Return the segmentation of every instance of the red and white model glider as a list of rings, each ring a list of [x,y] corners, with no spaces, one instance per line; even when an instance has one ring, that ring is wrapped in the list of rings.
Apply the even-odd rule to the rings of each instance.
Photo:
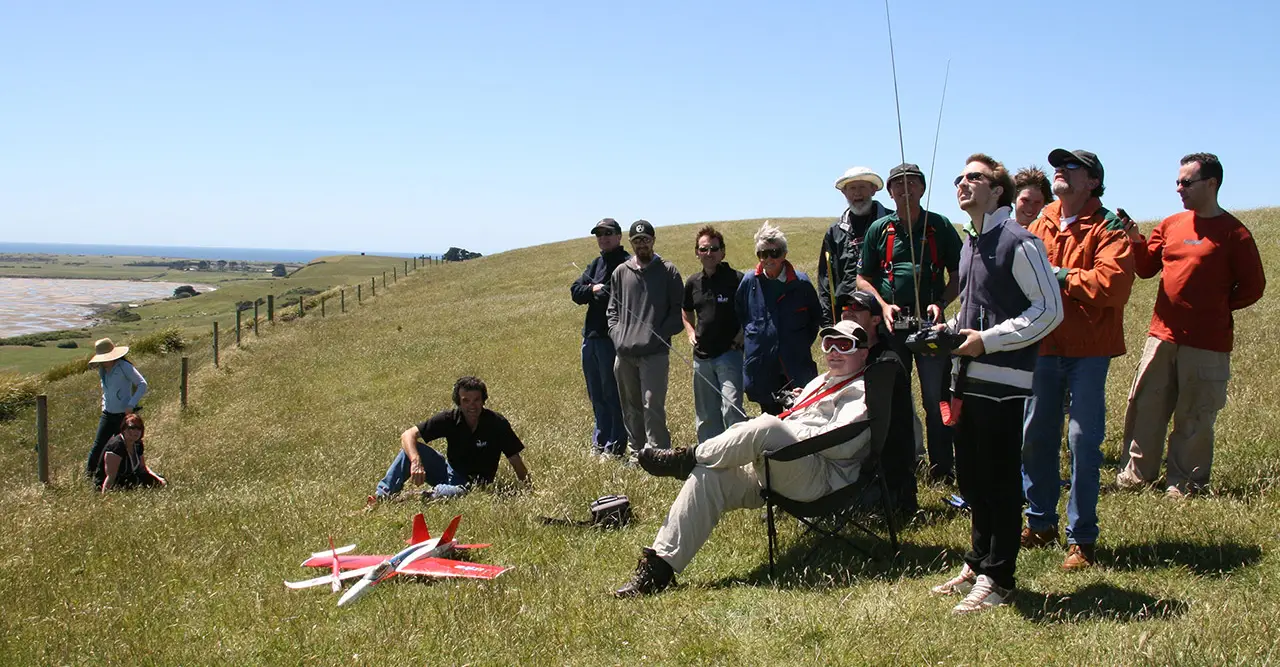
[[[331,569],[330,574],[301,582],[284,582],[287,587],[297,589],[329,584],[334,592],[338,591],[343,580],[360,577],[359,581],[339,599],[338,606],[342,606],[359,598],[379,583],[399,574],[435,577],[454,577],[488,579],[496,578],[510,568],[448,559],[456,550],[484,548],[489,544],[458,544],[453,538],[462,516],[455,516],[443,534],[435,539],[430,537],[423,515],[414,515],[410,546],[395,555],[350,555],[355,545],[334,548],[331,539],[330,550],[315,553],[301,564],[305,567],[321,567]]]

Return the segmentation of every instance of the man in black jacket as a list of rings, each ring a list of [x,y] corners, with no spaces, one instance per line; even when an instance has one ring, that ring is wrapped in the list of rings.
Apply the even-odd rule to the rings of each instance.
[[[582,364],[587,390],[593,408],[595,424],[592,440],[592,454],[619,456],[624,455],[627,440],[614,372],[615,348],[608,332],[607,309],[609,301],[609,281],[615,269],[629,258],[630,254],[621,246],[621,227],[613,218],[604,218],[592,228],[600,250],[600,256],[593,260],[582,274],[571,286],[571,294],[575,303],[588,306],[582,334],[583,340],[581,352]]]
[[[823,313],[823,326],[829,326],[841,318],[836,300],[842,295],[848,294],[856,289],[857,266],[865,233],[872,222],[893,212],[874,200],[873,196],[885,186],[881,177],[868,167],[853,167],[848,170],[834,183],[844,196],[848,206],[837,221],[829,228],[824,236],[818,263],[817,288]]]

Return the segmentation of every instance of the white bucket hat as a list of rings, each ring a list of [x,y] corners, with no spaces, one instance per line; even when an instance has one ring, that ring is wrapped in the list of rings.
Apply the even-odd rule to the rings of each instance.
[[[859,181],[864,181],[873,185],[877,191],[883,189],[884,185],[882,178],[871,169],[866,167],[856,166],[845,171],[843,175],[835,181],[835,189],[842,190],[847,185],[852,182]]]
[[[88,362],[90,365],[112,361],[122,358],[128,353],[129,346],[117,346],[108,338],[103,338],[95,342],[95,354]]]

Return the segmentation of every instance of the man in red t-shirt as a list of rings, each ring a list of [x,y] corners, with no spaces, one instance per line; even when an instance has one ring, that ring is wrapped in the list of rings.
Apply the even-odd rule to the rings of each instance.
[[[1167,495],[1177,499],[1203,489],[1209,483],[1216,414],[1226,404],[1230,354],[1233,346],[1233,311],[1253,305],[1264,293],[1265,277],[1257,246],[1247,227],[1217,204],[1224,171],[1217,155],[1195,152],[1182,158],[1176,186],[1186,211],[1162,220],[1145,240],[1132,224],[1129,229],[1137,276],[1148,279],[1163,271],[1148,337],[1129,397],[1124,429],[1123,464],[1115,482],[1121,489],[1136,489],[1157,482],[1169,421],[1173,419],[1173,431],[1168,434]]]

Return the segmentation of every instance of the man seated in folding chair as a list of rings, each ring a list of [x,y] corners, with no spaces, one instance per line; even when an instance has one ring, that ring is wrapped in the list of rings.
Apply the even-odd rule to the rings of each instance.
[[[733,425],[727,431],[694,447],[663,450],[648,448],[639,453],[640,466],[651,474],[686,480],[650,549],[645,547],[632,580],[614,593],[620,598],[658,593],[675,582],[675,572],[682,571],[709,536],[724,511],[736,509],[758,509],[765,504],[760,492],[765,482],[763,455],[844,425],[868,420],[863,373],[867,357],[867,332],[853,320],[844,320],[819,332],[828,370],[804,386],[792,407],[777,416],[767,414]],[[850,441],[793,461],[770,463],[770,484],[776,492],[801,502],[815,500],[856,481],[871,438],[870,429],[864,429]]]

